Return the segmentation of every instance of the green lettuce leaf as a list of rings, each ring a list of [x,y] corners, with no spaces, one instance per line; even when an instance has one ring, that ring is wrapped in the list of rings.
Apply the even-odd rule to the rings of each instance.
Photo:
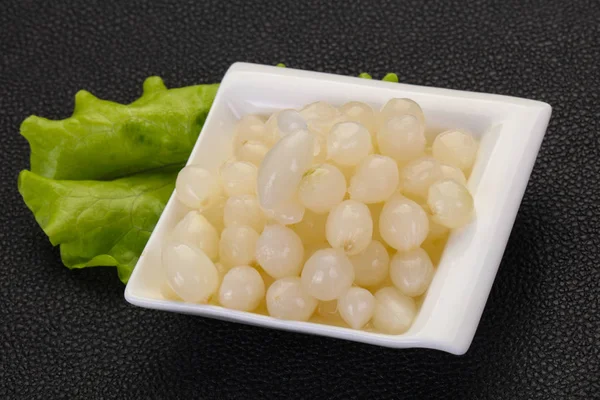
[[[387,73],[382,80],[383,81],[385,81],[397,83],[399,82],[398,76],[394,73]]]
[[[31,171],[47,178],[78,180],[83,179],[106,180],[165,166],[184,163],[192,150],[216,94],[219,85],[201,85],[172,89],[167,89],[160,77],[150,77],[144,83],[142,96],[131,104],[125,105],[99,99],[86,91],[79,91],[75,98],[75,108],[72,116],[64,120],[54,121],[35,116],[28,117],[21,125],[21,133],[29,142],[31,149]]]
[[[74,181],[49,179],[26,170],[19,173],[18,188],[26,204],[53,245],[60,245],[60,253],[64,265],[71,269],[98,266],[116,266],[119,277],[123,282],[127,281],[174,188],[177,173],[181,165],[139,174],[111,181]]]

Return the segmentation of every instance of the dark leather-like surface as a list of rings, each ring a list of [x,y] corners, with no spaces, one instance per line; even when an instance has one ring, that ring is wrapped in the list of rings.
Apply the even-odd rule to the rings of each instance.
[[[304,2],[188,1],[169,4],[119,1],[59,2],[21,0],[0,3],[0,398],[78,398],[187,399],[261,398],[496,399],[600,399],[600,6],[597,1],[413,1],[369,3],[312,1]],[[337,340],[280,332],[194,317],[134,308],[123,300],[123,287],[113,269],[67,271],[15,190],[18,171],[28,166],[28,146],[18,133],[19,124],[30,113],[59,119],[71,114],[75,91],[84,88],[101,97],[127,103],[140,94],[143,78],[158,73],[170,86],[219,81],[231,62],[248,61],[353,75],[366,71],[381,79],[385,72],[397,72],[404,83],[498,93],[541,100],[553,105],[553,115],[492,291],[471,349],[462,357],[429,350],[393,350]]]

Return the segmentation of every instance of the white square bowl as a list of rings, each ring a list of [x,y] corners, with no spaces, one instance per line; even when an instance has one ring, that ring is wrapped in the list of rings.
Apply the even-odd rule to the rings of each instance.
[[[438,132],[445,128],[466,128],[480,138],[480,151],[467,186],[474,195],[476,217],[470,225],[452,233],[422,306],[411,328],[402,335],[388,335],[314,323],[279,320],[268,316],[232,310],[217,306],[186,303],[166,300],[161,296],[160,287],[164,280],[160,262],[160,249],[165,237],[188,210],[172,195],[126,287],[125,296],[127,301],[137,306],[215,318],[266,327],[320,335],[397,348],[417,347],[438,349],[455,354],[464,354],[470,346],[490,291],[551,114],[551,107],[545,103],[512,97],[409,85],[237,62],[226,73],[202,131],[187,164],[198,164],[214,172],[231,155],[230,144],[234,124],[241,116],[251,113],[267,114],[283,108],[299,108],[314,101],[323,100],[337,106],[352,100],[362,101],[378,108],[391,98],[412,98],[422,106],[428,125],[428,131]]]

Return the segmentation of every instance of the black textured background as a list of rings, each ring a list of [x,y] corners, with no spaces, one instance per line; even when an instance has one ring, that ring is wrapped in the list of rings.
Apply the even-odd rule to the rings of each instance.
[[[0,1],[0,398],[166,398],[247,399],[251,393],[261,398],[334,398],[527,399],[600,398],[600,123],[600,3],[596,1],[464,1],[306,2],[205,1],[194,0],[169,4],[126,1],[20,1]],[[230,64],[236,61],[256,62],[353,75],[366,71],[379,78],[393,70],[406,83],[507,94],[546,101],[554,107],[553,116],[487,306],[470,351],[462,358],[430,350],[397,351],[330,339],[278,332],[199,318],[140,309],[126,304],[115,270],[99,268],[74,272],[66,270],[15,190],[18,171],[28,166],[28,146],[18,134],[19,123],[31,113],[59,119],[71,114],[75,91],[84,88],[103,98],[127,102],[140,95],[143,78],[158,73],[170,86],[219,81]]]

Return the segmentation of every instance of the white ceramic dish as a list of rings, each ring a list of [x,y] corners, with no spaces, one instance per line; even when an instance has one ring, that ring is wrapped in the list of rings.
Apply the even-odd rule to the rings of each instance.
[[[542,102],[496,95],[415,86],[291,69],[240,63],[235,63],[225,76],[200,136],[188,161],[215,171],[230,154],[230,141],[235,121],[247,113],[270,113],[281,108],[298,108],[315,101],[324,100],[338,106],[350,100],[364,101],[378,108],[392,97],[408,97],[418,102],[423,108],[430,130],[439,132],[443,128],[467,128],[480,138],[480,151],[468,184],[474,196],[477,217],[469,226],[452,233],[426,297],[412,327],[403,335],[389,335],[305,322],[286,321],[256,314],[231,310],[216,306],[184,303],[166,300],[161,296],[160,287],[164,280],[160,263],[160,249],[165,237],[187,210],[172,195],[126,287],[125,296],[127,301],[137,306],[203,316],[273,328],[333,337],[395,348],[421,347],[438,349],[460,355],[467,351],[473,338],[491,288],[551,114],[551,106]]]

